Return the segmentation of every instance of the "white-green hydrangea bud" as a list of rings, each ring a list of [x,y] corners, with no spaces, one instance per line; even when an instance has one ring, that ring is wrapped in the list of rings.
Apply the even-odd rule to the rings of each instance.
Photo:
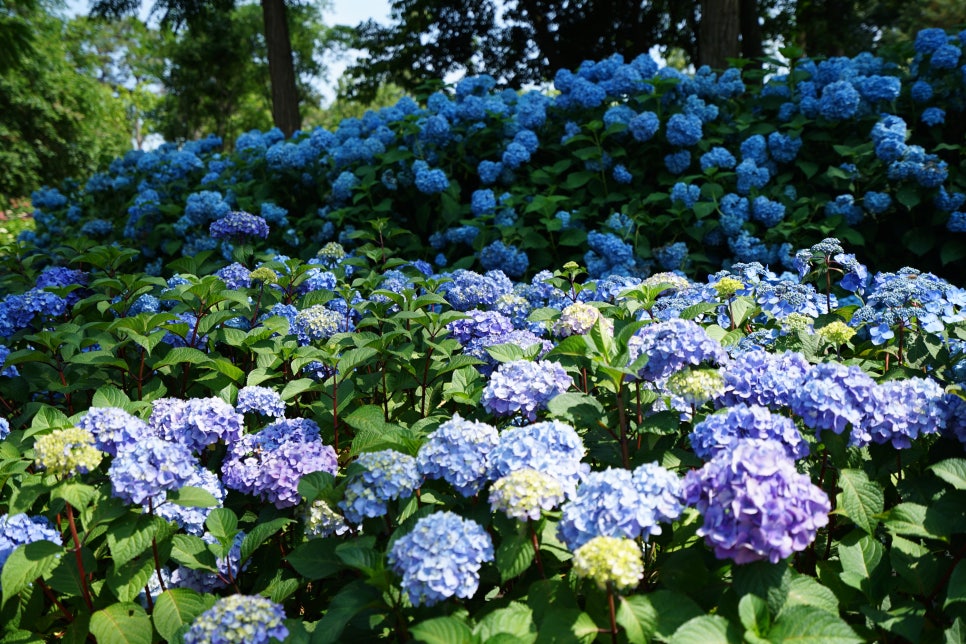
[[[744,284],[739,280],[732,277],[725,277],[713,284],[713,286],[718,296],[723,299],[727,299],[734,295],[740,290],[744,288]]]
[[[837,346],[847,343],[856,333],[856,331],[840,320],[836,320],[817,330],[819,337],[823,340],[829,343]]]
[[[651,275],[642,281],[641,286],[645,288],[649,288],[660,284],[664,284],[668,286],[668,290],[675,291],[680,291],[690,287],[690,283],[687,278],[672,272],[660,272]]]
[[[310,539],[328,537],[334,535],[341,535],[347,533],[349,528],[341,514],[337,512],[325,501],[321,499],[316,499],[305,509],[304,516],[305,536]]]
[[[596,536],[574,551],[573,570],[580,577],[592,580],[602,589],[611,584],[617,589],[636,587],[643,576],[643,561],[641,548],[636,541],[626,538],[602,536]]]
[[[814,319],[802,313],[794,312],[781,319],[782,329],[787,332],[791,333],[809,330],[814,322]]]
[[[565,495],[561,483],[554,477],[530,468],[522,468],[502,477],[493,484],[489,497],[492,510],[500,510],[511,518],[519,520],[531,519],[536,520],[540,518],[542,511],[552,510],[564,501]]]
[[[86,473],[96,468],[105,454],[95,447],[95,439],[91,431],[77,427],[71,427],[54,431],[37,439],[34,444],[35,460],[36,465],[45,469],[50,473],[59,476],[66,476],[76,473]]]
[[[340,244],[336,242],[327,242],[317,253],[317,257],[328,260],[333,260],[337,261],[343,259],[346,255],[344,247]]]
[[[588,333],[599,319],[605,334],[613,335],[613,322],[602,316],[599,310],[594,306],[581,302],[577,302],[564,308],[560,317],[554,325],[554,334],[562,338],[574,335],[583,335]]]
[[[700,406],[719,395],[724,394],[725,386],[721,371],[717,369],[694,369],[686,368],[671,375],[668,379],[666,387],[670,393],[683,399],[688,403],[696,406]]]
[[[252,281],[259,281],[265,284],[274,284],[278,282],[278,276],[276,272],[267,267],[259,267],[250,272],[249,276]]]

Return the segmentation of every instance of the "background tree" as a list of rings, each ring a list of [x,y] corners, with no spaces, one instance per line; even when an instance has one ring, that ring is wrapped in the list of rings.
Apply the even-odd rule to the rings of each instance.
[[[47,12],[43,6],[7,5],[3,9],[30,26],[29,47],[18,49],[14,63],[0,70],[0,203],[5,204],[14,198],[26,196],[42,185],[57,185],[69,177],[82,180],[130,147],[123,104],[117,100],[109,86],[75,68],[68,55],[67,32],[63,21]]]

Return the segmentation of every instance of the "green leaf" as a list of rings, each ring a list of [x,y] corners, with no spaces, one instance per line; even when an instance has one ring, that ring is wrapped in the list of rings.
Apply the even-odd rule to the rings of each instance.
[[[724,617],[716,615],[702,615],[691,619],[676,630],[669,640],[670,644],[725,644],[742,642],[742,637],[737,628]]]
[[[790,580],[788,593],[783,610],[787,610],[795,606],[810,606],[824,610],[834,615],[839,615],[839,604],[835,593],[829,588],[818,582],[815,578],[805,575],[796,575]]]
[[[90,630],[99,644],[151,644],[153,632],[150,619],[140,605],[132,603],[118,603],[96,612],[91,616]]]
[[[890,559],[893,569],[907,583],[906,590],[913,594],[924,596],[928,595],[939,581],[939,562],[929,549],[924,547],[918,543],[896,535],[892,540],[892,546],[889,551]]]
[[[575,608],[571,609],[560,609],[549,611],[544,617],[539,627],[537,640],[537,644],[565,642],[570,643],[575,641],[581,644],[589,644],[598,638],[599,628],[590,615]]]
[[[281,517],[267,522],[256,524],[246,535],[243,539],[241,545],[241,562],[245,562],[259,546],[290,523],[294,523],[292,519]]]
[[[596,397],[580,392],[566,392],[553,397],[547,404],[547,409],[552,416],[566,421],[577,426],[595,426],[597,420],[605,416],[605,411],[601,403]]]
[[[856,530],[847,535],[839,544],[839,556],[843,571],[841,575],[842,581],[847,585],[862,591],[870,598],[884,596],[886,589],[879,582],[882,575],[882,562],[884,554],[884,547],[880,542],[868,535],[860,535]]]
[[[308,501],[315,500],[324,492],[331,490],[334,485],[335,478],[332,474],[322,471],[309,473],[301,477],[298,484],[298,491],[301,496]]]
[[[527,533],[517,533],[503,540],[495,554],[495,562],[501,576],[501,584],[518,576],[528,569],[532,563],[535,555],[533,544]]]
[[[966,490],[966,459],[959,458],[955,458],[938,462],[927,468],[932,471],[940,478],[959,490]]]
[[[946,598],[943,607],[944,609],[950,605],[957,603],[966,602],[966,560],[961,560],[956,565],[949,579],[946,589]]]
[[[131,405],[131,400],[123,391],[113,386],[107,385],[97,389],[92,398],[90,406],[99,408],[106,407],[114,407],[129,410]]]
[[[843,469],[840,474],[839,485],[842,491],[837,496],[836,503],[837,511],[850,519],[858,526],[870,534],[874,533],[878,520],[876,515],[882,513],[884,506],[884,495],[881,486],[874,482],[870,481],[864,471],[852,469]]]
[[[171,556],[175,561],[192,569],[218,573],[215,555],[209,550],[206,543],[199,537],[193,535],[175,534],[172,538],[172,547]]]
[[[788,589],[791,578],[791,571],[786,562],[774,563],[759,561],[733,567],[732,573],[734,589],[739,596],[755,595],[766,601],[770,614],[775,615],[781,611],[788,594]]]
[[[470,644],[473,640],[471,630],[464,620],[451,616],[445,616],[427,620],[414,625],[410,630],[412,637],[417,641],[429,644]]]
[[[313,387],[318,383],[310,378],[299,378],[288,382],[280,393],[280,397],[285,401],[289,401]]]
[[[210,533],[220,542],[223,547],[230,548],[238,531],[238,519],[232,510],[225,508],[215,508],[209,514],[205,522],[205,525]]]
[[[631,644],[645,644],[653,638],[656,629],[658,616],[656,609],[646,595],[635,595],[628,597],[622,597],[617,608],[616,617],[617,624],[624,629],[624,633]]]
[[[533,612],[531,608],[519,602],[511,602],[508,606],[496,610],[486,615],[475,628],[473,633],[481,642],[491,642],[501,635],[510,638],[506,641],[528,644],[536,639],[536,628],[533,622]]]
[[[135,600],[145,587],[155,573],[155,565],[152,557],[135,559],[120,566],[112,566],[105,580],[105,585],[120,602],[129,602]]]
[[[921,537],[928,537],[932,536],[929,530],[925,527],[928,508],[923,505],[910,502],[905,502],[897,505],[890,510],[884,519],[884,524],[891,534]]]
[[[741,597],[738,607],[739,617],[744,628],[757,636],[762,636],[766,635],[770,627],[771,621],[771,615],[768,604],[766,601],[757,595],[751,594],[747,594]]]
[[[85,510],[98,493],[95,487],[69,481],[56,486],[51,492],[51,499],[61,498],[77,510]]]
[[[208,355],[197,349],[189,347],[174,347],[160,360],[154,364],[154,368],[158,369],[162,367],[185,363],[192,364],[199,364],[207,362],[210,359]]]
[[[169,491],[167,495],[167,500],[177,505],[187,507],[196,507],[205,508],[218,506],[220,503],[212,494],[203,488],[191,486],[185,486],[180,489]]]
[[[685,623],[692,619],[705,613],[692,599],[682,593],[664,590],[660,590],[641,597],[651,603],[657,616],[655,635],[662,640],[667,640]]]
[[[60,558],[64,553],[64,547],[47,540],[41,540],[16,547],[9,556],[4,564],[0,573],[0,586],[3,592],[1,605],[5,604],[10,598],[15,596],[35,580],[52,571],[57,565]]]
[[[345,567],[335,553],[335,549],[339,545],[339,541],[324,539],[315,539],[300,545],[289,554],[286,559],[299,575],[309,580],[323,579],[336,573]]]
[[[376,589],[360,580],[351,582],[341,589],[329,603],[325,616],[318,623],[312,637],[312,644],[327,644],[339,642],[344,629],[350,620],[363,611],[376,606],[381,606],[381,593]]]
[[[172,588],[162,593],[155,599],[152,617],[156,629],[163,639],[169,641],[175,641],[175,635],[180,628],[193,622],[196,617],[211,607],[215,601],[215,597],[210,595],[203,595],[193,590],[185,588]]]
[[[866,641],[854,632],[850,626],[839,617],[819,608],[811,606],[796,606],[782,612],[768,633],[768,639],[772,642],[787,642],[823,644],[845,644],[860,643]]]
[[[921,200],[918,189],[916,186],[909,184],[904,184],[896,193],[897,201],[910,210],[920,203]]]
[[[144,514],[140,515],[129,515],[114,524],[106,537],[108,546],[115,566],[121,566],[146,551],[151,545],[160,528],[159,519],[151,515]]]

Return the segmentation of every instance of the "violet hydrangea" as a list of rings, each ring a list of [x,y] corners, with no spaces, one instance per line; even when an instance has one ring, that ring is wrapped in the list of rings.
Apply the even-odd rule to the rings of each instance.
[[[132,444],[125,445],[119,448],[111,464],[108,472],[111,482],[113,496],[132,504],[140,505],[171,490],[176,490],[184,486],[194,473],[198,463],[187,447],[181,443],[168,441],[156,436],[147,436]]]
[[[493,374],[483,392],[481,401],[485,410],[498,416],[512,416],[517,414],[531,422],[535,420],[538,411],[546,408],[548,402],[557,395],[565,392],[572,384],[572,379],[560,364],[550,361],[538,361],[516,360],[499,365]]]
[[[647,355],[647,362],[639,371],[639,377],[646,380],[655,381],[666,377],[679,370],[689,366],[697,366],[707,363],[717,366],[727,362],[728,357],[721,344],[710,337],[702,326],[690,320],[674,318],[664,322],[653,323],[639,329],[627,342],[631,363],[642,355]]]
[[[278,392],[268,387],[256,386],[245,386],[239,390],[235,406],[235,410],[240,413],[253,412],[266,416],[281,418],[285,416],[285,404]]]
[[[498,443],[499,435],[495,427],[481,422],[465,420],[456,413],[451,419],[443,423],[429,435],[417,454],[416,463],[419,473],[429,479],[442,479],[448,482],[462,495],[467,497],[476,494],[486,481],[489,463],[488,456]]]

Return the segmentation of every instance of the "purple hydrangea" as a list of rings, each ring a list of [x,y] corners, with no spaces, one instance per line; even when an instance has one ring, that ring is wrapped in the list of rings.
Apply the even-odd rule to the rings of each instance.
[[[257,215],[241,211],[232,211],[225,216],[211,223],[209,233],[213,239],[236,238],[267,238],[269,234],[269,228],[265,219]]]
[[[266,416],[277,418],[282,418],[285,414],[285,404],[278,392],[266,387],[249,385],[239,390],[235,408],[238,413],[253,412]]]
[[[496,311],[474,310],[467,311],[467,318],[454,320],[446,325],[447,330],[460,344],[465,346],[472,340],[493,335],[508,333],[514,330],[514,325],[506,316]]]
[[[912,377],[904,379],[888,381],[873,388],[873,400],[871,416],[867,423],[872,442],[880,444],[890,442],[896,449],[906,449],[912,447],[912,441],[921,435],[937,433],[945,429],[946,423],[945,409],[943,402],[945,393],[942,387],[932,379]]]
[[[161,398],[154,401],[149,423],[154,432],[166,440],[180,442],[196,453],[220,441],[230,445],[239,439],[244,429],[243,418],[231,405],[219,398],[210,397],[184,400],[173,398]]]
[[[418,471],[415,457],[394,450],[388,449],[380,451],[360,454],[355,463],[362,469],[350,478],[345,489],[345,496],[339,505],[348,520],[355,523],[361,523],[365,517],[376,517],[386,515],[388,501],[409,497],[422,484],[422,477]]]
[[[732,449],[738,440],[745,438],[756,438],[773,440],[784,446],[788,455],[797,460],[808,455],[810,449],[795,424],[790,418],[771,413],[766,407],[738,403],[707,417],[695,425],[689,437],[695,455],[704,460],[709,460],[720,451]]]
[[[530,468],[553,476],[561,483],[568,498],[573,496],[579,481],[583,479],[589,470],[589,466],[581,462],[586,452],[582,440],[573,427],[558,421],[546,421],[520,427],[514,427],[501,432],[497,446],[490,453],[489,480],[496,480],[519,469]]]
[[[604,536],[648,539],[652,535],[659,535],[662,531],[659,522],[671,522],[681,514],[681,482],[677,476],[656,464],[644,464],[633,471],[613,468],[590,473],[577,489],[573,498],[562,506],[562,515],[558,528],[558,534],[567,547],[573,551],[595,537]]]
[[[442,479],[448,482],[462,495],[466,497],[476,494],[486,481],[489,467],[489,455],[499,442],[499,435],[495,427],[481,422],[464,420],[457,413],[453,418],[443,423],[429,435],[417,454],[416,462],[419,473],[429,479]]]
[[[143,421],[122,409],[114,407],[107,407],[101,408],[95,407],[89,409],[85,415],[78,423],[79,427],[92,433],[95,438],[95,448],[114,456],[118,453],[119,449],[137,445],[141,441],[153,435],[151,428]]]
[[[470,598],[476,593],[479,585],[479,569],[482,563],[493,560],[494,552],[491,538],[479,524],[448,511],[431,514],[418,520],[412,531],[396,540],[387,556],[387,560],[392,570],[401,577],[402,588],[407,594],[412,604],[431,606],[451,597]]]
[[[647,355],[647,363],[637,372],[640,378],[652,381],[664,378],[679,370],[689,366],[697,366],[707,363],[716,366],[727,363],[728,356],[720,344],[709,336],[703,327],[690,320],[676,318],[663,322],[653,323],[643,327],[634,334],[628,341],[629,358],[632,363],[641,355]]]
[[[771,353],[757,347],[737,354],[722,371],[725,385],[725,392],[715,403],[725,407],[743,403],[765,407],[775,410],[789,405],[792,396],[803,384],[810,365],[801,353],[787,351],[781,354]]]
[[[228,488],[257,496],[274,503],[277,508],[292,507],[300,503],[301,497],[298,492],[298,483],[305,474],[322,471],[335,475],[338,469],[337,457],[334,449],[321,441],[319,426],[308,418],[277,420],[256,434],[246,434],[231,446],[222,467],[223,481]]]
[[[703,517],[703,523],[698,532],[719,559],[731,559],[738,564],[764,560],[776,563],[808,547],[815,538],[817,530],[827,524],[831,506],[827,494],[798,471],[783,445],[774,441],[754,439],[740,439],[732,449],[721,451],[699,470],[692,470],[684,477],[683,494],[687,505],[694,506]]]
[[[822,363],[812,367],[798,390],[793,393],[790,403],[791,410],[803,419],[805,426],[815,430],[816,438],[821,439],[821,432],[828,429],[839,435],[850,426],[849,445],[860,446],[868,444],[871,439],[868,424],[874,404],[873,393],[876,383],[858,367],[842,365],[838,363]]]
[[[108,471],[112,486],[112,495],[134,505],[141,505],[154,498],[164,495],[167,491],[180,489],[191,479],[199,465],[196,459],[183,443],[167,441],[157,436],[144,436],[135,443],[120,445]]]
[[[512,416],[517,414],[531,422],[536,419],[537,411],[544,409],[551,398],[568,390],[572,384],[572,379],[560,364],[550,361],[539,361],[515,360],[498,366],[484,390],[481,399],[484,409],[498,416]]]
[[[184,636],[184,644],[268,644],[273,640],[284,641],[290,633],[284,624],[285,616],[283,607],[262,596],[231,595],[217,600],[213,606],[196,618]]]

